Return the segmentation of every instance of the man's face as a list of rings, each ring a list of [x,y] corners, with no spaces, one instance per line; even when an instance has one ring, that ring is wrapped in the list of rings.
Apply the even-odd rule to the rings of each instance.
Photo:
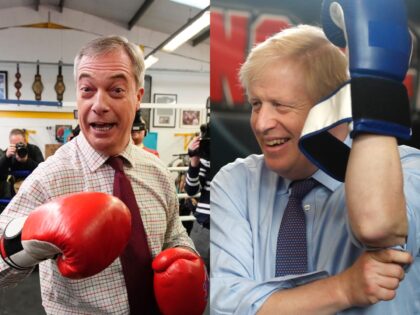
[[[305,178],[316,172],[316,167],[308,161],[298,148],[298,142],[304,123],[309,111],[313,104],[305,88],[304,81],[304,76],[298,65],[288,60],[281,60],[265,69],[259,79],[250,84],[248,95],[252,107],[251,126],[264,155],[266,166],[281,176],[292,180]]]
[[[122,49],[104,55],[93,57],[83,57],[81,60],[77,70],[77,102],[80,128],[87,140],[94,149],[100,152],[110,156],[116,155],[122,152],[127,145],[131,135],[131,128],[135,113],[139,106],[144,90],[145,89],[136,87],[135,78],[132,72],[131,60]]]
[[[145,136],[145,130],[141,130],[139,131],[135,131],[131,132],[131,135],[133,140],[136,145],[138,145],[142,143]]]
[[[25,143],[26,145],[26,141],[25,138],[21,135],[17,134],[15,135],[11,135],[9,138],[10,145],[11,144],[16,145],[18,143]]]

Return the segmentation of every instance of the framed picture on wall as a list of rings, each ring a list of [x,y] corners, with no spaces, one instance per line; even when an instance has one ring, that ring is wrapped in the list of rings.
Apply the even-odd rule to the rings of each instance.
[[[169,105],[176,104],[177,100],[177,94],[154,94],[154,103],[161,104],[166,104],[162,108],[158,108],[154,109],[153,114],[153,127],[175,128],[176,123],[176,110]]]
[[[0,71],[0,99],[7,99],[8,97],[8,72],[6,71]]]
[[[57,142],[62,143],[66,143],[68,138],[72,131],[72,125],[56,125],[55,128],[55,135]]]
[[[156,108],[158,109],[154,109],[153,122],[153,127],[155,127],[174,128],[176,123],[176,110],[172,108]]]
[[[180,128],[199,128],[202,118],[202,112],[201,110],[193,109],[181,109],[180,112]]]
[[[177,102],[177,95],[175,94],[154,94],[154,103],[174,104],[178,103]]]

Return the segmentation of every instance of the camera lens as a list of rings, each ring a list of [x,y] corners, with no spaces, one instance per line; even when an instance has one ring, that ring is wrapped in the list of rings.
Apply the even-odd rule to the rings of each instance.
[[[23,157],[27,156],[28,152],[26,145],[23,143],[17,143],[16,145],[16,149],[17,155],[21,158],[25,158]]]
[[[207,160],[211,159],[210,158],[210,138],[209,138],[205,137],[207,138],[202,138],[200,142],[198,153],[199,156]]]

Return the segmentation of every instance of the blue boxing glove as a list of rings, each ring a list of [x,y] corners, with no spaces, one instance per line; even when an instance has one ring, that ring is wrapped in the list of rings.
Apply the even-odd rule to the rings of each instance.
[[[329,40],[334,44],[340,47],[347,47],[351,80],[336,91],[329,97],[314,107],[309,114],[301,136],[300,147],[303,153],[315,164],[336,179],[344,181],[345,174],[350,148],[331,135],[328,130],[337,125],[344,122],[350,122],[350,136],[354,138],[361,134],[366,133],[392,136],[403,139],[407,139],[411,136],[409,100],[406,89],[402,82],[408,69],[411,52],[411,39],[408,27],[407,16],[404,0],[324,0],[322,4],[322,24],[324,32]],[[335,156],[331,158],[331,151]]]
[[[352,137],[360,133],[371,133],[389,135],[408,140],[410,136],[410,112],[407,92],[402,82],[408,69],[411,52],[411,39],[408,28],[407,16],[403,0],[344,0],[338,1],[328,0],[323,2],[322,9],[322,21],[325,34],[333,44],[342,47],[348,46],[349,66],[351,79],[352,112],[353,124]]]

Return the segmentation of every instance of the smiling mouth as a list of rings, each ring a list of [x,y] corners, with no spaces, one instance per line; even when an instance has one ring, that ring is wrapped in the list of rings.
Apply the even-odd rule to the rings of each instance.
[[[280,139],[276,139],[268,141],[265,141],[265,144],[269,147],[273,147],[280,146],[289,141],[291,139],[289,138],[282,138]]]
[[[94,130],[99,131],[108,131],[113,128],[116,124],[114,123],[91,123],[90,125]]]

